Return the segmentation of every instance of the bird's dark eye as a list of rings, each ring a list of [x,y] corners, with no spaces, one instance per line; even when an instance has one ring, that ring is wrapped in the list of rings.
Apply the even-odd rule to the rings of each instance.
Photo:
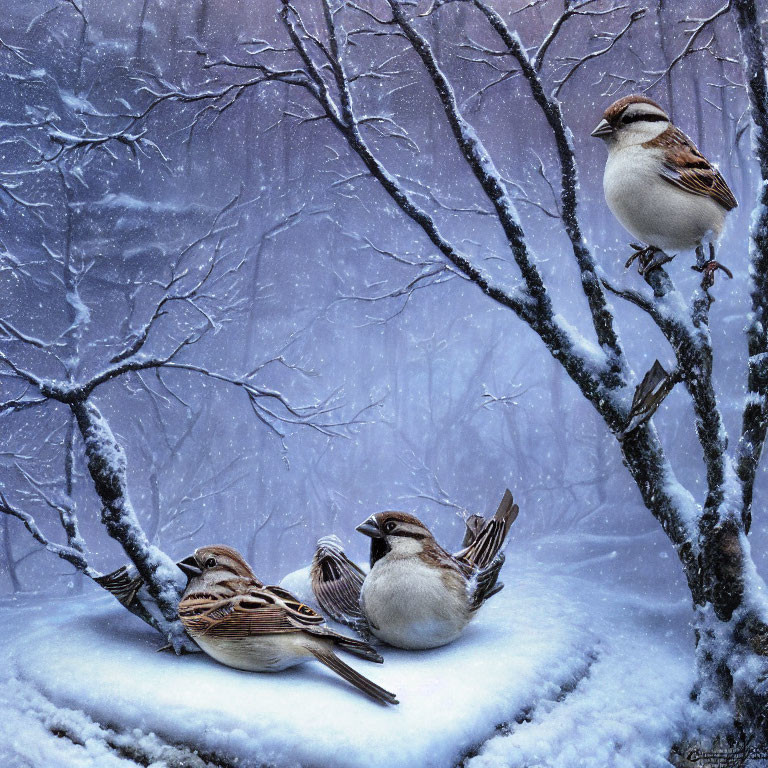
[[[388,521],[384,524],[383,528],[386,533],[390,533],[395,530],[397,524],[393,521]]]
[[[206,568],[211,568],[215,567],[217,563],[216,562],[215,558],[211,557],[206,560],[204,564]]]

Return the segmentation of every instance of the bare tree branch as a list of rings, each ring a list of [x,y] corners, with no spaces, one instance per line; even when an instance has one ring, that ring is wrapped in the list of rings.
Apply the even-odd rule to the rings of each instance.
[[[693,46],[696,40],[700,35],[704,31],[718,19],[726,14],[731,10],[732,0],[728,0],[726,4],[713,13],[711,16],[701,19],[695,20],[693,28],[687,32],[688,37],[684,46],[681,50],[661,72],[657,73],[656,79],[644,89],[649,91],[656,86],[662,80],[686,57],[700,49],[694,49]]]
[[[1,490],[0,492],[0,512],[21,520],[34,539],[40,543],[50,552],[67,561],[77,569],[93,579],[101,575],[98,571],[90,567],[82,551],[70,546],[61,545],[51,541],[42,533],[31,515],[11,505]]]

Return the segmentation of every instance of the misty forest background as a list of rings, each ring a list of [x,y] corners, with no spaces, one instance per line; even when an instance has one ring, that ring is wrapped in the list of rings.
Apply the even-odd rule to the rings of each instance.
[[[3,2],[0,31],[0,318],[35,340],[54,340],[53,352],[71,369],[93,375],[147,322],[170,279],[187,292],[213,263],[208,281],[193,295],[164,305],[144,351],[162,356],[192,332],[194,336],[176,359],[234,379],[256,371],[250,382],[285,397],[251,400],[243,388],[191,370],[133,373],[102,384],[92,396],[126,452],[131,499],[147,535],[174,558],[209,542],[230,544],[244,552],[261,578],[273,582],[310,559],[317,536],[336,531],[356,559],[366,558],[366,543],[352,528],[371,512],[393,507],[416,513],[449,548],[460,543],[463,512],[490,512],[509,486],[522,510],[511,537],[505,581],[513,584],[514,551],[544,546],[543,536],[580,531],[607,536],[609,556],[621,540],[627,582],[667,584],[671,597],[687,596],[679,564],[642,501],[603,422],[533,333],[443,263],[418,229],[404,218],[326,120],[312,120],[307,98],[277,83],[246,89],[221,113],[195,103],[160,105],[136,130],[147,131],[134,145],[72,146],[71,136],[125,124],[112,117],[148,102],[141,86],[161,82],[193,91],[219,72],[208,64],[281,38],[272,3],[249,0],[129,0],[122,2]],[[748,232],[757,182],[733,24],[715,24],[693,44],[696,50],[659,76],[688,42],[689,18],[712,15],[721,2],[651,2],[643,15],[618,2],[610,13],[571,18],[544,61],[550,83],[558,84],[583,54],[599,50],[629,26],[607,53],[582,64],[558,91],[581,171],[581,219],[600,265],[610,277],[640,286],[642,278],[624,270],[629,237],[613,219],[602,197],[605,146],[588,135],[614,97],[647,88],[710,159],[716,160],[741,205],[732,215],[718,257],[736,273],[732,282],[718,275],[711,319],[716,382],[728,431],[738,434],[745,386]],[[519,213],[558,311],[574,326],[588,318],[578,275],[558,214],[558,165],[549,133],[520,76],[481,62],[473,44],[490,33],[457,2],[424,22],[462,105],[518,196]],[[507,285],[517,279],[502,237],[452,139],[440,106],[418,67],[380,55],[367,40],[354,53],[360,62],[369,54],[378,74],[360,83],[361,92],[396,115],[408,134],[395,139],[372,123],[368,134],[378,153],[475,259]],[[126,560],[99,521],[99,504],[68,406],[50,401],[39,407],[7,407],[0,417],[0,489],[55,541],[62,537],[56,504],[75,508],[91,565],[106,573]],[[88,580],[33,540],[19,520],[0,514],[0,592],[78,592]],[[680,386],[664,402],[654,421],[681,482],[692,490],[706,485],[688,396]],[[648,317],[617,298],[613,307],[635,371],[641,375],[657,358],[670,371],[674,355]],[[562,3],[510,0],[509,10],[525,43],[539,43],[562,10]],[[2,344],[42,377],[61,375],[47,351],[13,338],[5,326]],[[764,572],[768,527],[758,512],[750,536],[758,569]],[[687,295],[700,279],[683,254],[669,268]],[[0,376],[2,402],[33,397],[11,376]],[[765,468],[758,473],[756,499],[767,492]],[[65,260],[75,281],[62,278]]]

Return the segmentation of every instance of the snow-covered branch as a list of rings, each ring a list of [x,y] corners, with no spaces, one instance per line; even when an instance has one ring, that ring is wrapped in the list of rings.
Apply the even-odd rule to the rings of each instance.
[[[183,248],[173,260],[170,266],[170,276],[166,282],[154,281],[149,285],[160,288],[160,294],[149,317],[139,328],[131,329],[127,342],[120,351],[111,358],[110,363],[118,363],[140,353],[157,322],[168,313],[174,303],[189,307],[203,318],[203,322],[193,335],[198,338],[207,331],[218,327],[219,320],[215,320],[203,303],[217,299],[216,304],[224,304],[223,308],[218,308],[217,315],[221,316],[230,308],[222,297],[210,295],[209,290],[226,278],[236,276],[244,260],[239,257],[234,264],[226,270],[222,270],[222,266],[230,254],[222,251],[223,240],[227,232],[236,229],[237,223],[221,225],[222,218],[236,208],[240,197],[239,193],[215,215],[207,231]],[[217,241],[208,258],[208,263],[196,269],[185,265],[185,258],[197,248],[204,245],[212,239]]]
[[[679,374],[691,398],[696,416],[696,429],[706,467],[708,491],[704,506],[708,513],[716,517],[724,500],[727,475],[727,439],[721,411],[717,399],[712,378],[713,352],[708,325],[711,300],[704,290],[698,288],[690,304],[686,301],[665,269],[659,267],[648,272],[643,276],[653,291],[653,296],[648,296],[636,290],[615,288],[606,278],[603,282],[607,289],[646,312],[660,330],[675,352]]]
[[[613,13],[619,8],[615,7],[604,9],[588,9],[587,7],[597,0],[583,0],[582,2],[566,3],[565,9],[555,21],[547,34],[539,46],[532,63],[535,70],[537,71],[541,70],[547,51],[560,32],[564,24],[571,18],[581,16],[605,16]]]
[[[703,48],[694,48],[694,44],[701,34],[711,26],[721,17],[728,13],[731,10],[732,0],[728,0],[728,2],[708,17],[690,21],[693,25],[691,29],[686,32],[687,37],[685,44],[678,54],[674,57],[664,69],[654,74],[658,76],[651,84],[647,86],[646,90],[650,90],[670,74],[673,69],[684,59],[688,56],[692,54],[708,48],[712,41],[711,39]]]
[[[53,542],[44,535],[38,526],[33,516],[11,504],[0,489],[0,512],[21,520],[25,527],[37,542],[43,545],[45,549],[68,562],[80,571],[91,578],[97,578],[100,574],[88,564],[87,560],[82,550],[72,546],[63,545]]]
[[[760,186],[752,219],[750,248],[751,314],[746,330],[749,358],[747,377],[748,392],[743,411],[741,435],[738,448],[737,471],[743,490],[743,514],[746,531],[750,526],[754,483],[768,428],[768,81],[766,74],[768,59],[754,0],[732,0],[743,52],[745,73],[752,122],[753,140],[760,173]]]
[[[611,52],[620,40],[629,33],[633,26],[644,17],[647,12],[647,8],[641,8],[631,12],[628,20],[624,27],[617,33],[604,33],[600,35],[608,40],[605,46],[582,56],[568,57],[564,59],[569,65],[566,74],[560,78],[554,92],[555,97],[559,96],[562,89],[578,70],[589,62],[599,58]]]
[[[610,363],[613,367],[617,385],[621,385],[621,368],[625,366],[620,342],[614,328],[614,321],[599,282],[595,263],[582,232],[577,209],[579,183],[571,135],[565,123],[560,106],[556,98],[549,96],[540,77],[536,63],[531,61],[519,38],[511,32],[499,14],[483,0],[473,0],[475,5],[485,16],[511,55],[516,59],[529,86],[534,99],[543,113],[553,133],[561,169],[561,216],[577,262],[579,266],[582,286],[590,308],[598,341],[612,359]],[[570,7],[575,12],[587,3]]]

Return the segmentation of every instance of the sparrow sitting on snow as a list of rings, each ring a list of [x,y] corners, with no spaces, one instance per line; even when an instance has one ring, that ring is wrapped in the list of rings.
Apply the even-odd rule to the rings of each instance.
[[[425,525],[412,515],[401,512],[383,512],[372,515],[356,529],[371,538],[370,572],[366,575],[344,555],[340,542],[334,535],[320,540],[310,571],[313,589],[321,607],[334,618],[351,626],[364,635],[370,634],[390,645],[407,649],[427,649],[444,645],[456,640],[482,603],[504,587],[497,580],[505,556],[500,552],[509,529],[519,510],[508,489],[494,517],[487,521],[476,514],[469,519],[462,550],[452,555],[440,546]]]
[[[604,191],[607,204],[620,223],[647,247],[633,245],[637,252],[626,264],[639,257],[641,274],[670,260],[676,252],[695,249],[697,256],[696,270],[703,272],[702,286],[705,290],[714,284],[714,271],[720,267],[732,278],[731,272],[714,260],[714,243],[722,232],[727,213],[737,206],[737,201],[720,173],[699,151],[690,139],[670,122],[669,117],[657,103],[642,95],[630,95],[618,100],[608,108],[591,135],[603,139],[609,149],[604,175]],[[709,247],[709,259],[704,254],[704,245]]]
[[[338,648],[370,661],[381,663],[382,657],[367,643],[340,634],[325,626],[324,618],[280,587],[262,585],[238,552],[226,546],[208,546],[197,549],[194,554],[177,563],[189,580],[178,609],[180,619],[187,632],[203,651],[222,664],[246,671],[277,671],[316,659],[366,694],[381,703],[398,704],[395,696],[359,673],[340,659],[333,651]]]

